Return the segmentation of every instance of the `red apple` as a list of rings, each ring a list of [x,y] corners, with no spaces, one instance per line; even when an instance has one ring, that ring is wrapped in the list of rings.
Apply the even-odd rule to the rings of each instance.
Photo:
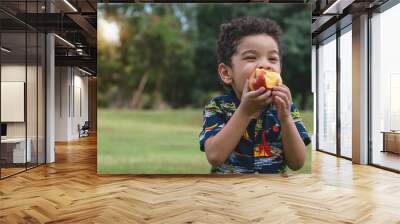
[[[271,89],[275,86],[282,84],[282,80],[280,74],[272,71],[270,71],[263,69],[256,68],[256,69],[251,75],[249,79],[249,89],[253,91],[263,87],[267,90]]]

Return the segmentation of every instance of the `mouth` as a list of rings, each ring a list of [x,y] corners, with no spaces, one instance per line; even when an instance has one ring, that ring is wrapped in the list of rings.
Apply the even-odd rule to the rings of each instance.
[[[263,87],[268,90],[273,88],[274,87],[279,85],[282,84],[282,80],[280,74],[273,71],[264,69],[256,68],[250,76],[249,83],[249,88],[254,91],[262,87]]]

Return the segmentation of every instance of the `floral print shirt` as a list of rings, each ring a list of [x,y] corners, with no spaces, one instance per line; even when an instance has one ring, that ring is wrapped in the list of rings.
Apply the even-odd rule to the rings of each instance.
[[[245,132],[242,136],[237,146],[224,163],[223,165],[216,167],[212,167],[211,173],[282,173],[286,172],[286,166],[284,158],[281,130],[280,122],[277,115],[277,111],[272,104],[264,109],[258,118],[251,120]],[[233,91],[228,95],[219,96],[212,99],[205,107],[203,113],[203,126],[199,136],[200,150],[204,152],[204,144],[207,139],[215,135],[220,131],[233,115],[240,103]],[[309,136],[301,120],[300,114],[293,103],[291,106],[291,115],[295,123],[295,125],[305,145],[308,145],[311,141]]]

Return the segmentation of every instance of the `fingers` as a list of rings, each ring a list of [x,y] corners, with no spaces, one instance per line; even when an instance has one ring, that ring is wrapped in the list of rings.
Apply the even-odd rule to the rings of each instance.
[[[278,112],[280,112],[280,113],[284,111],[286,106],[286,104],[284,100],[278,96],[274,96],[273,98],[275,103],[275,105],[277,108]]]
[[[268,106],[266,105],[271,104],[273,100],[272,93],[269,89],[268,91],[267,91],[263,94],[257,97],[255,100],[260,103],[260,105],[264,106]]]
[[[291,103],[288,97],[285,93],[277,91],[273,91],[272,95],[274,98],[278,97],[282,100],[284,101],[285,105],[285,107],[289,108]]]
[[[242,95],[244,95],[249,91],[249,87],[248,82],[249,84],[249,79],[246,79],[243,89]]]
[[[266,88],[262,87],[254,91],[251,91],[248,93],[249,97],[254,98],[259,96],[263,94],[262,93],[266,90],[264,89]]]
[[[289,102],[292,102],[292,98],[291,95],[290,90],[287,86],[282,84],[283,85],[273,87],[273,94],[274,96],[275,92],[282,92],[286,94],[288,99],[289,99]]]
[[[269,90],[267,91],[266,91],[262,94],[255,98],[255,101],[262,102],[266,102],[264,101],[270,102],[272,101],[271,94],[273,93]]]
[[[283,99],[281,98],[283,97],[277,96],[273,96],[273,101],[278,110],[279,111],[283,112],[286,111],[290,111],[290,107],[288,103]]]
[[[290,102],[292,102],[292,99],[290,89],[285,85],[283,85],[286,90],[287,93],[289,97]]]
[[[256,97],[260,95],[264,92],[265,88],[263,87],[260,88],[254,91],[251,91],[249,88],[249,79],[246,79],[243,89],[242,95],[248,95],[248,97],[252,98]]]
[[[288,87],[282,84],[283,85],[273,87],[272,90],[275,91],[279,91],[284,92],[288,95],[291,95],[290,90]]]

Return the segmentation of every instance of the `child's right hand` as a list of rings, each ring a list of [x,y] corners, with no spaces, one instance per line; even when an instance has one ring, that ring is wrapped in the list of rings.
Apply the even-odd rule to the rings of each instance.
[[[254,116],[252,115],[256,114],[262,109],[272,102],[271,92],[270,90],[266,91],[264,87],[259,88],[258,90],[250,91],[248,84],[249,79],[247,79],[244,85],[243,92],[242,90],[241,102],[239,107],[245,115],[250,116]]]

